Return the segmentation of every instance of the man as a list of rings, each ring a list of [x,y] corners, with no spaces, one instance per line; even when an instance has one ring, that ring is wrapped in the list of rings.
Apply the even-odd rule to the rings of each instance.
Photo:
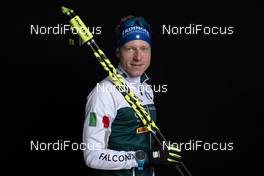
[[[95,87],[88,97],[86,108],[86,119],[84,125],[83,136],[83,140],[87,148],[84,152],[85,162],[91,168],[96,169],[96,175],[112,175],[119,176],[136,175],[149,176],[153,175],[153,164],[173,164],[179,161],[180,157],[177,153],[169,156],[167,151],[153,151],[153,139],[151,135],[143,125],[141,121],[119,91],[116,88],[108,76]],[[124,79],[126,83],[135,94],[151,117],[154,121],[156,118],[156,111],[153,99],[153,92],[151,88],[146,82],[149,79],[145,73],[149,66],[151,61],[151,37],[149,24],[141,17],[128,16],[122,19],[116,30],[117,38],[117,44],[116,55],[120,62],[117,71]]]

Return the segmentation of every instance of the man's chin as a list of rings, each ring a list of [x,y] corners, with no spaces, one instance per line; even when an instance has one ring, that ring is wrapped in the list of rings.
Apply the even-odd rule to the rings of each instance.
[[[142,75],[144,73],[140,72],[131,72],[128,74],[132,77],[138,77]]]

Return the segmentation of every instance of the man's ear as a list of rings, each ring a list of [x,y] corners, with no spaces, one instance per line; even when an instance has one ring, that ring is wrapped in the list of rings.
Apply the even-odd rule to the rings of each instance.
[[[120,51],[118,47],[116,50],[116,57],[119,58],[120,58]]]

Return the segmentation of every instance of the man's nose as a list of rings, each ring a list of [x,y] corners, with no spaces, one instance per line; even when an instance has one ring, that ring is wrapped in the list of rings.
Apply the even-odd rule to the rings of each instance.
[[[142,57],[141,58],[141,54],[139,50],[140,49],[135,49],[135,50],[134,54],[133,59],[137,61],[140,61]]]

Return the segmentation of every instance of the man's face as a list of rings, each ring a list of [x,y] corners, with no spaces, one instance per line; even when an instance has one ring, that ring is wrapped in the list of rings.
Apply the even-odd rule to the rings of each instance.
[[[149,67],[151,59],[151,49],[150,45],[146,42],[142,40],[133,40],[126,43],[121,47],[117,53],[117,56],[120,60],[120,62],[124,70],[132,77],[137,77],[142,75],[146,70]]]

